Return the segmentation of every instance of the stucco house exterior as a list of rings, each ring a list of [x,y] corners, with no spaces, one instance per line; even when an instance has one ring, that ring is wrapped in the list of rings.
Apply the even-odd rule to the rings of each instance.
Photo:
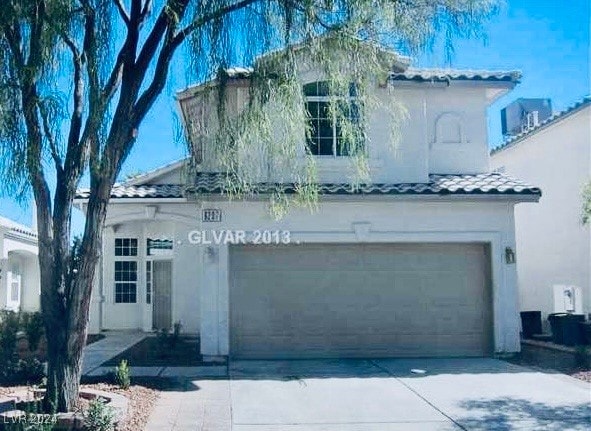
[[[16,311],[38,311],[40,307],[40,288],[38,260],[38,246],[37,235],[33,229],[0,216],[0,309]]]
[[[516,207],[515,216],[517,251],[517,268],[521,310],[541,310],[544,317],[553,312],[591,313],[591,239],[589,227],[582,224],[582,190],[591,178],[591,97],[587,97],[566,110],[555,114],[538,125],[514,137],[492,151],[491,166],[494,170],[534,183],[545,192],[537,205],[525,204]]]
[[[201,352],[206,358],[283,358],[421,356],[483,356],[519,350],[518,298],[515,267],[511,256],[515,248],[514,205],[539,200],[541,190],[490,170],[485,111],[494,100],[511,90],[521,78],[518,72],[414,69],[402,60],[394,64],[388,79],[370,88],[384,104],[394,93],[408,111],[396,152],[389,147],[388,114],[379,106],[370,113],[367,148],[372,182],[354,189],[349,185],[350,164],[347,156],[338,154],[332,141],[323,151],[320,145],[308,148],[317,160],[320,197],[317,211],[297,207],[278,221],[270,216],[266,194],[278,186],[276,178],[261,176],[255,197],[229,200],[225,193],[225,175],[207,166],[208,150],[203,148],[203,162],[192,175],[182,160],[115,186],[107,217],[101,265],[92,302],[91,331],[129,329],[149,331],[181,322],[185,332],[200,334]],[[189,115],[215,113],[215,106],[204,100],[204,88],[213,82],[181,90],[177,96],[186,123]],[[248,100],[249,69],[228,70],[226,96],[239,106]],[[323,81],[316,69],[301,70],[301,87]],[[79,190],[76,203],[84,210],[88,191]],[[236,244],[218,240],[227,232],[239,236]],[[324,103],[320,94],[305,99],[306,103]],[[296,186],[285,180],[280,186],[288,193]],[[306,153],[306,134],[302,130],[301,157]],[[243,230],[246,244],[239,241]]]

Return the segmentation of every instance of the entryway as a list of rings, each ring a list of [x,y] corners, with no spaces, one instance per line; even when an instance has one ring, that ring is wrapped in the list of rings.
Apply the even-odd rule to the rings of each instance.
[[[153,291],[153,315],[152,313],[153,328],[159,330],[164,329],[169,330],[172,326],[172,260],[153,260],[152,265]]]

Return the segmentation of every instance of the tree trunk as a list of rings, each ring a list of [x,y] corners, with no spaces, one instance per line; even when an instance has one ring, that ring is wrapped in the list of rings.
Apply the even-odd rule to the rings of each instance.
[[[102,243],[102,227],[104,223],[108,198],[113,182],[109,178],[96,185],[96,194],[90,199],[87,211],[85,230],[76,265],[70,251],[70,228],[69,221],[71,206],[64,211],[68,220],[63,222],[54,213],[53,224],[53,239],[40,237],[39,257],[41,270],[41,304],[47,337],[48,350],[47,354],[48,364],[47,390],[43,405],[47,412],[64,412],[73,411],[78,400],[79,389],[82,367],[82,356],[86,340],[93,283]]]

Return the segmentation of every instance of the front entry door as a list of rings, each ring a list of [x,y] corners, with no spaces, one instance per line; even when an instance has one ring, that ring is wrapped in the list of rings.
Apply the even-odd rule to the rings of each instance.
[[[153,328],[159,330],[164,329],[169,330],[172,326],[171,288],[172,265],[172,261],[160,261],[156,260],[152,262],[153,268],[153,288],[154,292],[153,309]]]

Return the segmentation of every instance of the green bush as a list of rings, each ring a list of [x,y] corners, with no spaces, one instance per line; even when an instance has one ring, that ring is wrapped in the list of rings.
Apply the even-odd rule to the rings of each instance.
[[[131,383],[130,380],[130,372],[127,360],[121,360],[120,364],[115,368],[115,380],[117,385],[122,389],[128,389]]]
[[[2,311],[0,314],[0,354],[5,355],[11,355],[16,351],[17,339],[17,334],[20,328],[20,315],[12,311]]]
[[[102,398],[97,398],[91,401],[88,408],[84,414],[84,425],[86,430],[91,431],[112,431],[114,428],[114,421],[115,415],[113,409],[107,405]]]
[[[180,321],[177,322],[173,324],[173,332],[171,336],[170,337],[169,341],[171,348],[175,348],[179,341],[182,327],[182,325]]]
[[[23,329],[26,335],[30,352],[34,352],[38,350],[39,345],[44,333],[44,323],[42,317],[40,313],[35,312],[33,313],[24,313],[23,316],[22,323]]]
[[[11,311],[2,311],[0,314],[0,383],[9,383],[18,378],[18,373],[19,369],[18,364],[19,361],[17,351],[17,335],[19,328],[20,319],[18,314]]]
[[[28,384],[41,384],[45,376],[44,368],[42,363],[36,358],[27,358],[29,359],[19,360],[18,363],[18,374],[17,374],[19,382],[25,382]]]

